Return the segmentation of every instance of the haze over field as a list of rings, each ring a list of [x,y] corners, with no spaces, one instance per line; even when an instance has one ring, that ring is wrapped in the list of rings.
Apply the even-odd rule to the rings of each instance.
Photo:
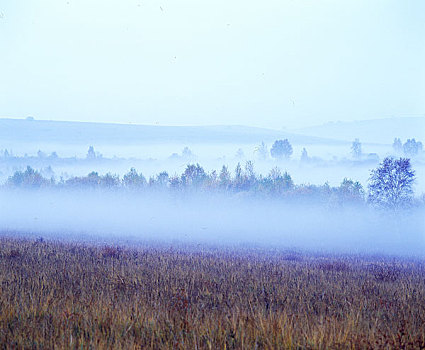
[[[27,232],[32,237],[39,237],[77,240],[84,239],[109,243],[120,242],[125,245],[141,241],[193,243],[216,245],[244,245],[328,252],[409,255],[424,257],[425,237],[424,209],[420,208],[396,217],[361,207],[332,208],[314,203],[298,203],[250,198],[245,196],[233,197],[222,195],[211,196],[206,193],[181,197],[177,194],[128,193],[104,191],[4,191],[0,192],[1,225],[5,232]]]
[[[47,176],[63,177],[87,175],[90,171],[96,171],[102,174],[110,173],[123,176],[132,166],[149,178],[165,170],[171,175],[182,173],[187,164],[199,162],[207,171],[219,170],[225,164],[232,172],[238,164],[253,160],[256,174],[265,175],[276,166],[289,172],[297,184],[309,183],[339,185],[345,177],[360,181],[366,188],[371,169],[376,166],[383,157],[395,154],[392,145],[394,138],[406,135],[418,135],[418,141],[423,133],[421,126],[425,118],[396,118],[365,121],[354,123],[328,124],[294,132],[270,129],[240,126],[164,126],[46,121],[31,119],[0,119],[0,149],[7,149],[9,153],[15,155],[17,159],[0,159],[0,181],[4,181],[18,169],[25,169],[27,164],[41,170],[50,167]],[[289,160],[275,160],[269,153],[274,141],[287,138],[293,147],[293,153]],[[419,195],[425,191],[425,167],[423,157],[415,157],[413,161],[417,176],[415,191]],[[351,144],[358,134],[362,143],[363,162],[353,162]],[[90,161],[85,160],[90,145],[103,157]],[[268,153],[264,158],[258,153],[258,149],[263,141]],[[300,162],[303,147],[308,151],[309,162]],[[182,152],[187,146],[191,154],[183,156]],[[59,159],[49,157],[54,151]],[[326,133],[326,137],[318,137],[322,133]],[[310,131],[313,136],[306,134]]]
[[[422,144],[425,140],[425,23],[423,2],[385,2],[351,1],[345,2],[287,1],[243,2],[205,1],[158,2],[81,0],[28,3],[19,0],[0,4],[0,34],[2,78],[0,84],[0,172],[2,213],[0,229],[66,235],[66,231],[154,238],[230,241],[291,245],[312,248],[371,249],[378,241],[377,250],[407,252],[418,253],[425,231],[420,217],[425,189],[425,158]],[[402,230],[409,232],[409,239],[397,232],[371,206],[367,198],[371,173],[387,156],[408,157],[416,175],[409,195],[415,209],[404,213]],[[187,175],[199,181],[190,171],[199,172],[202,190],[196,200],[175,194],[175,189],[185,194]],[[140,181],[138,190],[133,194],[124,178],[131,175]],[[360,207],[346,209],[347,194],[354,195]],[[304,196],[320,203],[295,204],[290,201]],[[167,195],[150,192],[159,183],[170,191]],[[338,217],[332,216],[332,207],[345,207]],[[227,194],[213,192],[225,182]],[[246,188],[237,181],[250,179]],[[280,198],[268,202],[268,196]]]

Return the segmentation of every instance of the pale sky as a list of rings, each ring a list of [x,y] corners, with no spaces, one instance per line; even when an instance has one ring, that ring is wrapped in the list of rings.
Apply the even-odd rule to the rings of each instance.
[[[240,124],[274,128],[307,126],[337,120],[346,121],[425,113],[425,0],[288,1],[190,0],[1,0],[0,5],[0,116],[19,118],[31,116],[37,119],[90,121],[169,125]]]

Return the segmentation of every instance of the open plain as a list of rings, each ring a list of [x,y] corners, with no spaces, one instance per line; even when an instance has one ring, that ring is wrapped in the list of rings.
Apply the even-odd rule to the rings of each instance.
[[[297,251],[244,247],[221,247],[193,245],[167,245],[141,244],[133,247],[8,238],[4,236],[0,240],[0,340],[3,348],[42,348],[213,349],[282,349],[299,348],[314,349],[383,348],[416,349],[425,348],[425,264],[418,260],[377,256],[331,255],[305,253]]]

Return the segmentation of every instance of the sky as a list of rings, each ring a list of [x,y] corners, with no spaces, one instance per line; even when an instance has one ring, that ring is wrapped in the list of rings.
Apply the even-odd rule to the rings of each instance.
[[[403,1],[331,0],[264,0],[260,1],[220,0],[42,0],[38,1],[0,0],[0,116],[16,118],[31,116],[37,119],[89,121],[167,125],[196,125],[237,124],[280,129],[302,127],[333,121],[346,121],[425,114],[425,2],[420,0]]]

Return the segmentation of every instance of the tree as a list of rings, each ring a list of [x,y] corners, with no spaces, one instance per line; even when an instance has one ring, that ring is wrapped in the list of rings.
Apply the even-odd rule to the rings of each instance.
[[[402,143],[400,138],[395,138],[392,146],[395,154],[400,155],[402,153],[403,149]]]
[[[207,175],[202,167],[198,164],[194,165],[195,164],[188,164],[184,172],[181,177],[181,182],[183,185],[190,186],[199,186],[203,184],[207,177]]]
[[[177,174],[172,176],[169,179],[169,186],[172,190],[177,191],[182,189],[182,181],[181,181],[179,176]]]
[[[235,170],[234,187],[237,189],[241,189],[241,188],[243,184],[243,177],[241,164],[238,161],[238,163]]]
[[[289,139],[285,139],[283,140],[276,140],[272,146],[270,153],[273,158],[280,159],[284,158],[289,159],[293,152],[293,150],[291,145],[288,140]]]
[[[357,181],[353,181],[352,179],[344,178],[338,190],[339,195],[343,203],[344,202],[360,202],[364,201],[364,193],[363,186]]]
[[[123,176],[122,184],[126,187],[133,188],[139,188],[145,186],[147,182],[145,178],[142,174],[142,173],[138,174],[135,168],[131,168],[129,172]]]
[[[89,146],[89,147],[86,158],[89,159],[94,159],[96,158],[96,154],[95,153],[94,148],[93,146]]]
[[[182,157],[186,160],[190,160],[194,158],[194,155],[190,149],[186,146],[182,151]]]
[[[395,159],[391,157],[386,157],[382,162],[378,168],[371,171],[370,182],[368,186],[369,192],[368,201],[380,208],[395,210],[402,208],[407,207],[411,204],[413,197],[413,193],[412,186],[415,180],[415,173],[411,166],[410,159],[406,158]]]
[[[108,173],[100,177],[100,184],[102,187],[111,188],[118,187],[120,184],[120,180],[118,176],[110,173]]]
[[[268,149],[265,143],[263,142],[257,147],[256,148],[254,152],[257,154],[259,160],[266,160],[268,156]]]
[[[254,166],[254,165],[253,161],[249,160],[250,161],[246,161],[245,166],[245,171],[247,178],[251,180],[251,179],[255,179]]]
[[[353,158],[358,159],[360,159],[362,153],[361,144],[358,138],[356,138],[353,142],[351,147],[351,151]]]
[[[49,184],[49,181],[43,177],[40,173],[29,166],[28,165],[25,171],[16,171],[13,175],[8,178],[7,183],[10,186],[18,187],[35,188],[39,188]]]
[[[282,174],[279,168],[275,167],[270,172],[268,176],[268,180],[270,181],[271,187],[270,189],[273,195],[279,195],[289,190],[293,189],[294,185],[292,178],[288,172],[286,171]]]
[[[236,153],[235,158],[236,156],[236,159],[242,160],[245,156],[243,150],[240,148],[239,148]]]
[[[149,180],[149,186],[153,188],[164,189],[168,187],[170,183],[170,178],[169,174],[166,171],[162,171],[162,172],[155,176],[151,176]]]
[[[305,148],[303,148],[301,156],[301,162],[307,162],[309,159],[308,154]]]
[[[222,169],[219,175],[219,184],[220,188],[227,190],[231,185],[231,175],[229,171],[227,166],[223,165]]]
[[[253,162],[249,160],[250,161],[246,161],[245,166],[245,171],[243,185],[244,189],[248,189],[255,184],[256,180],[256,178],[254,170],[254,164]]]
[[[220,184],[218,174],[216,170],[212,170],[207,176],[207,178],[204,184],[206,189],[210,190],[214,190],[218,188]]]
[[[418,143],[414,138],[412,139],[408,139],[404,145],[403,146],[403,150],[405,155],[408,156],[414,156],[418,154],[418,153],[422,151],[423,147],[422,143],[418,141]]]
[[[170,179],[169,174],[165,171],[163,171],[157,175],[156,179],[156,183],[162,187],[167,187]]]

